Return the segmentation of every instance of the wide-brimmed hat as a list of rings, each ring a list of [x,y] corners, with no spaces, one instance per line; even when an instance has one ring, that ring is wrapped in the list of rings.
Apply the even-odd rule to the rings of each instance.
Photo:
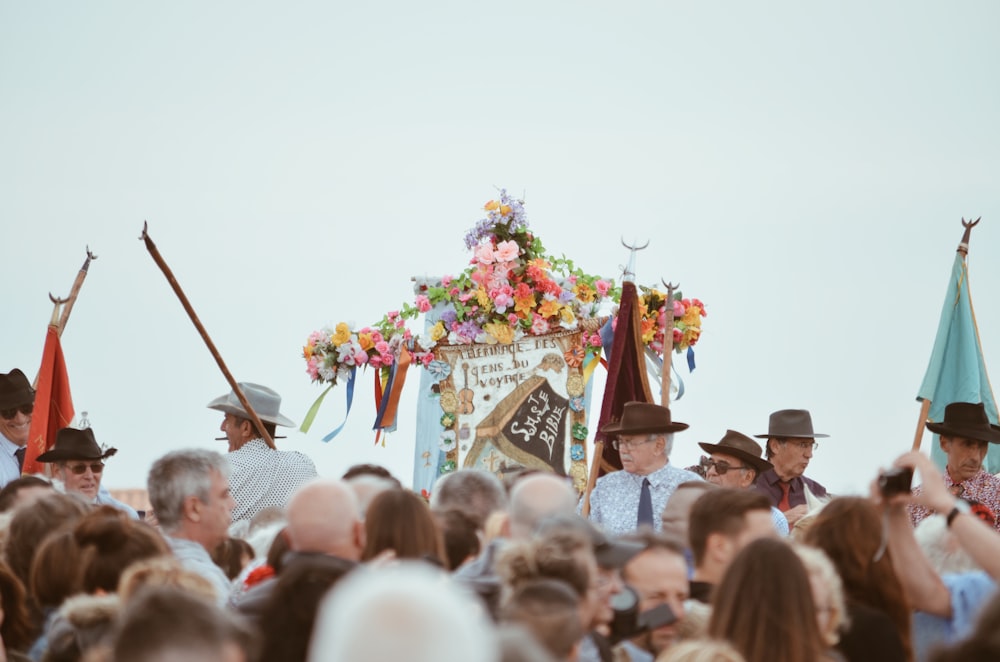
[[[250,405],[254,410],[261,421],[285,427],[295,427],[295,423],[279,412],[281,397],[276,391],[259,384],[239,382],[239,386]],[[208,408],[250,419],[249,413],[245,410],[235,392],[231,392],[212,400],[207,406]]]
[[[633,558],[645,549],[645,545],[641,543],[625,541],[609,537],[600,529],[588,520],[576,514],[566,514],[547,517],[540,522],[534,534],[541,535],[558,530],[569,530],[579,533],[588,538],[591,542],[597,563],[602,568],[622,568]]]
[[[105,459],[117,453],[117,449],[111,447],[103,451],[96,441],[92,428],[80,429],[66,427],[57,432],[55,443],[51,450],[38,456],[37,460],[45,463],[72,460],[88,460]]]
[[[945,407],[944,419],[941,423],[926,422],[927,429],[940,435],[959,437],[993,443],[1000,443],[1000,428],[990,423],[983,403],[971,403],[957,402],[949,404]]]
[[[0,373],[0,409],[4,409],[29,404],[34,402],[35,391],[22,371],[16,368],[6,374]]]
[[[762,457],[762,449],[760,445],[749,437],[733,430],[727,430],[722,439],[715,444],[700,442],[699,446],[709,453],[720,453],[733,456],[748,464],[759,473],[769,470],[773,465]]]
[[[672,421],[669,408],[654,404],[635,401],[624,404],[620,421],[605,425],[601,432],[613,436],[629,434],[660,433],[667,433],[685,430],[689,427],[686,423]]]
[[[797,409],[778,410],[770,415],[768,432],[764,434],[753,435],[757,438],[769,438],[773,437],[784,438],[824,438],[830,435],[814,432],[810,414],[807,410]]]

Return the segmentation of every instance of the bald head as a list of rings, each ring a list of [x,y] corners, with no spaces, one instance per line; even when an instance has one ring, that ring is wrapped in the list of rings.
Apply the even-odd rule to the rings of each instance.
[[[510,536],[516,539],[525,539],[531,536],[541,521],[549,516],[575,513],[578,496],[567,480],[549,473],[540,473],[527,476],[515,484],[510,493],[509,516]]]
[[[303,485],[294,493],[287,507],[287,535],[292,551],[324,553],[351,560],[359,560],[364,544],[364,530],[359,513],[358,501],[353,491],[343,480],[317,479]]]

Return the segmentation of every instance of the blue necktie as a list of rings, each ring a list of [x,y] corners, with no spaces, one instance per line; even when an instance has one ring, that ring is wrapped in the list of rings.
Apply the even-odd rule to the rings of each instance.
[[[15,450],[15,455],[18,463],[19,471],[23,469],[23,465],[25,454],[26,448],[22,446]]]
[[[653,528],[653,512],[650,488],[650,483],[648,478],[644,478],[642,484],[639,500],[637,520],[637,528],[646,525]]]

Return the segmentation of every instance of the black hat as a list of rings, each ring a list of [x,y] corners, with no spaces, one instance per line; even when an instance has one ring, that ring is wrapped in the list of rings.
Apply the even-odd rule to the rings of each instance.
[[[944,420],[940,423],[926,422],[927,429],[939,435],[961,437],[978,441],[983,441],[993,443],[1000,443],[1000,427],[990,424],[983,403],[974,403],[957,402],[949,404],[945,407]]]
[[[0,410],[34,403],[35,392],[30,383],[22,371],[16,368],[6,374],[0,373]]]
[[[111,448],[104,450],[97,444],[92,428],[80,429],[66,427],[57,432],[55,444],[50,450],[38,456],[37,460],[41,462],[54,462],[70,460],[81,460],[104,459],[117,453],[117,449]]]
[[[556,515],[546,518],[539,524],[536,534],[542,534],[558,530],[570,530],[583,534],[590,539],[598,565],[604,568],[622,568],[634,557],[644,550],[645,546],[640,543],[623,541],[607,537],[604,532],[588,520],[578,515]]]

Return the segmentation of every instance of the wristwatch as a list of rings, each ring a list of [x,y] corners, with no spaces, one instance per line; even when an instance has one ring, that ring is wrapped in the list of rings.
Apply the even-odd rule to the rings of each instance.
[[[946,526],[950,528],[955,518],[960,514],[969,514],[971,511],[971,507],[969,503],[962,499],[957,499],[952,509],[947,516],[946,521]]]

